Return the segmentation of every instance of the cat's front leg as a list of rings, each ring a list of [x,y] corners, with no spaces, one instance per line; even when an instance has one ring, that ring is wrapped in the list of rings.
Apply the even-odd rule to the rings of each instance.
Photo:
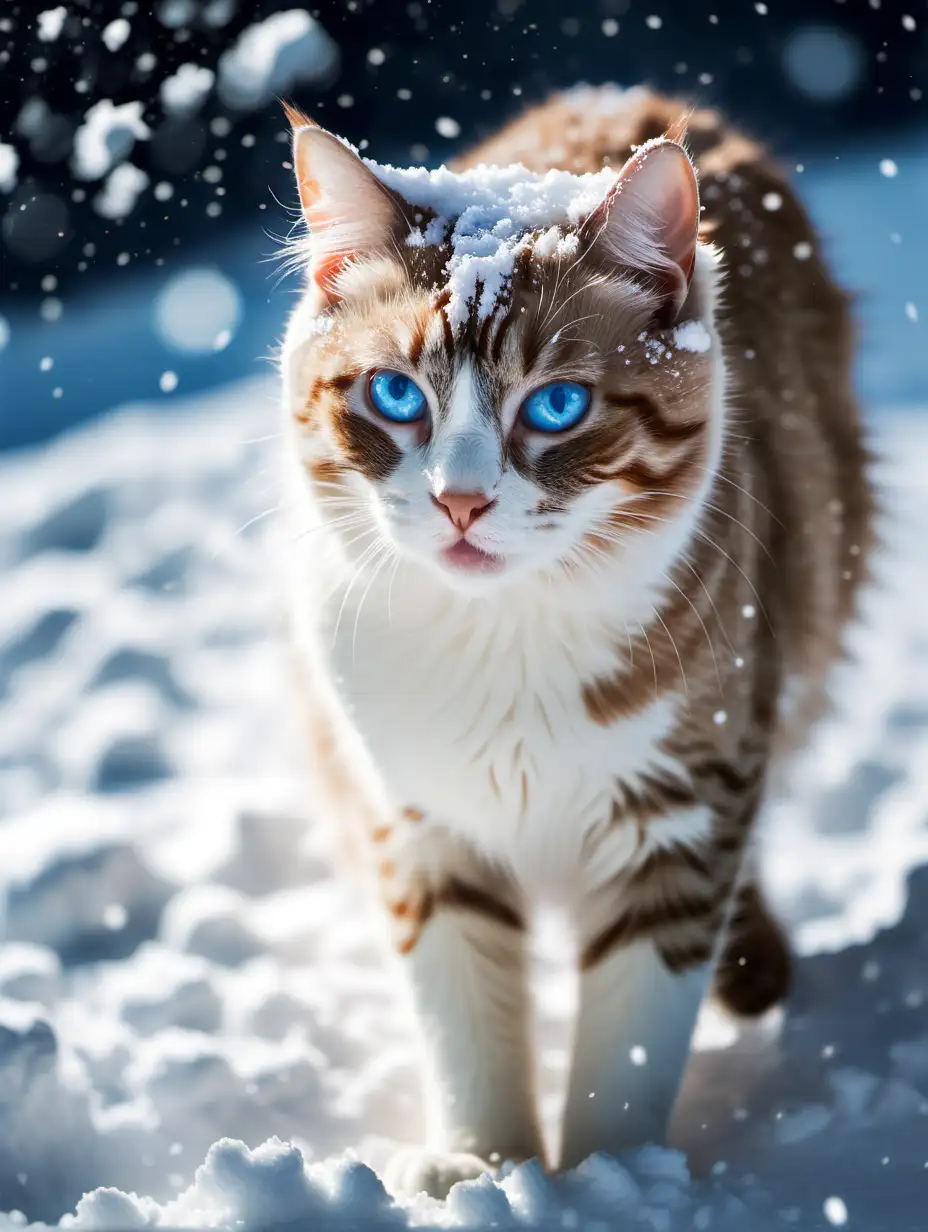
[[[580,959],[580,999],[574,1058],[566,1107],[562,1148],[562,1166],[574,1166],[596,1150],[613,1154],[649,1143],[663,1143],[682,1076],[699,1007],[710,985],[719,936],[727,914],[737,863],[736,853],[714,851],[708,843],[653,846],[625,872],[591,891],[579,913]],[[709,819],[693,817],[693,835],[705,834]]]
[[[518,895],[511,881],[422,819],[416,822],[423,834],[400,842],[398,852],[390,854],[390,840],[383,842],[382,893],[392,921],[393,939],[409,986],[421,1034],[426,1120],[426,1145],[402,1151],[387,1173],[391,1188],[443,1195],[455,1181],[473,1176],[505,1159],[523,1160],[542,1153],[535,1108],[529,1033],[525,927]]]

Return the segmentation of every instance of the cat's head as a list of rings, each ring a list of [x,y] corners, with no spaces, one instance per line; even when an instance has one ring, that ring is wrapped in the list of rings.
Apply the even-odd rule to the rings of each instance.
[[[366,161],[337,137],[297,116],[293,160],[309,234],[307,290],[285,347],[285,376],[303,467],[319,508],[356,559],[378,543],[420,563],[451,587],[479,592],[532,573],[602,569],[617,556],[663,571],[685,543],[719,456],[724,369],[712,320],[716,255],[697,239],[699,199],[695,172],[682,146],[668,140],[641,147],[622,169],[579,177],[555,171],[539,179],[519,167],[398,171]]]

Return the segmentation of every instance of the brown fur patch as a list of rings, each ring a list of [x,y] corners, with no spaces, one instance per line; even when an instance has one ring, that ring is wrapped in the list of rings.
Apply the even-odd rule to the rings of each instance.
[[[436,908],[441,907],[469,911],[488,917],[496,922],[515,929],[524,929],[524,922],[521,917],[513,908],[480,887],[465,883],[457,878],[452,877],[447,879],[434,896],[434,904]]]
[[[350,465],[373,482],[382,482],[389,478],[402,459],[402,453],[389,434],[364,416],[346,409],[334,420],[334,429],[339,445]]]

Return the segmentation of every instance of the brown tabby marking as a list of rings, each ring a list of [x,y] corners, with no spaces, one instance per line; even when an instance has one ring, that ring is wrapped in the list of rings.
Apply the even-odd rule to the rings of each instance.
[[[386,906],[396,922],[404,926],[396,942],[399,953],[408,955],[415,947],[428,923],[439,910],[465,911],[488,919],[499,925],[518,931],[524,930],[525,924],[519,912],[487,890],[454,876],[447,876],[434,889],[424,889],[415,894],[410,893],[395,901],[386,899]],[[381,869],[382,876],[388,881],[396,873],[392,866],[387,870]]]
[[[373,482],[382,482],[390,476],[402,460],[402,453],[387,432],[380,428],[370,420],[352,411],[348,410],[335,420],[335,430],[340,448],[353,466]]]

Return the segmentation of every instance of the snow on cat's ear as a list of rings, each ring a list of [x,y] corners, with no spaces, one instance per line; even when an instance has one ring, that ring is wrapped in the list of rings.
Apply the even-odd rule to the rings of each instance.
[[[626,163],[604,201],[587,219],[584,226],[594,245],[609,262],[645,272],[656,280],[662,299],[662,315],[669,322],[677,317],[686,299],[695,264],[700,209],[698,187],[695,170],[683,146],[667,139],[658,139],[641,146]]]
[[[284,105],[293,130],[293,160],[303,213],[310,231],[310,273],[316,283],[329,299],[337,299],[336,278],[347,263],[388,250],[404,221],[402,206],[395,194],[382,184],[354,151],[337,137],[294,109]]]

